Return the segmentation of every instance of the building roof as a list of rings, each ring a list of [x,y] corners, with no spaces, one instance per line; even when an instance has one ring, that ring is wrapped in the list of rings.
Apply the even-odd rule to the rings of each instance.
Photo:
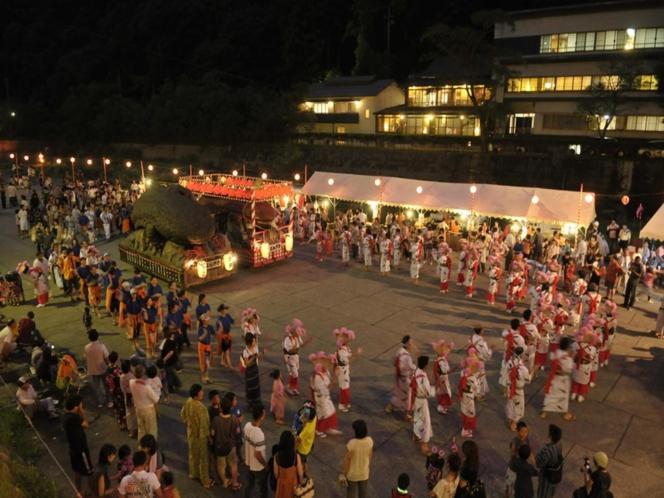
[[[314,84],[310,87],[306,97],[309,100],[328,100],[338,98],[349,99],[376,96],[395,81],[391,79],[378,79],[374,76],[350,76],[348,77],[339,77],[330,79],[323,82]]]
[[[570,15],[588,12],[597,12],[636,9],[655,7],[661,7],[661,0],[633,0],[597,1],[591,0],[586,3],[580,3],[568,5],[561,5],[531,9],[512,11],[508,14],[513,18],[533,18],[560,15]]]

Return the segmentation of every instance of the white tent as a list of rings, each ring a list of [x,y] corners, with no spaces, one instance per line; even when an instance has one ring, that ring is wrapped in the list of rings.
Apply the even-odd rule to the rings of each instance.
[[[517,187],[489,184],[450,183],[416,180],[393,177],[361,175],[316,171],[303,187],[301,191],[305,195],[327,197],[350,201],[373,203],[384,205],[394,205],[423,210],[469,212],[473,211],[483,215],[556,223],[567,223],[587,226],[595,219],[595,197],[593,193],[576,191],[558,190],[533,187]]]
[[[664,204],[662,204],[655,214],[651,218],[645,226],[641,229],[640,234],[641,239],[648,238],[660,240],[664,240]]]

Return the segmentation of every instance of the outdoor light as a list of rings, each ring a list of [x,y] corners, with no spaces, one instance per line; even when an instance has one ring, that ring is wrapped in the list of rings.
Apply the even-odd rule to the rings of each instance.
[[[38,161],[42,163],[44,162],[44,155],[41,153],[39,153],[38,156]]]
[[[282,199],[284,204],[286,205],[288,204],[290,199],[288,195],[284,195]]]
[[[630,201],[630,197],[627,195],[623,195],[621,198],[621,202],[624,206],[628,205]]]
[[[379,179],[375,179],[374,183],[376,187],[377,186],[380,186],[381,184],[381,180]]]
[[[125,164],[125,165],[127,168],[131,168],[132,164],[131,161],[127,161]]]
[[[227,180],[226,176],[223,176],[220,178],[220,182],[223,186],[227,181]]]
[[[172,173],[174,174],[172,175],[177,175],[179,174],[179,170],[177,168],[173,168]]]
[[[329,178],[327,183],[331,186],[334,185],[334,179],[330,178]]]
[[[234,267],[235,262],[237,258],[236,257],[233,252],[229,252],[224,255],[222,261],[223,259],[223,264],[226,271],[232,271]]]
[[[89,166],[93,164],[93,163],[92,159],[87,159],[86,162],[87,165]]]
[[[464,120],[465,119],[465,115],[460,115],[460,120]]]
[[[233,170],[232,172],[232,176],[236,177],[237,175],[238,177],[239,172],[238,174],[238,170]]]
[[[206,278],[208,270],[207,263],[205,260],[198,260],[196,264],[196,273],[199,278],[202,279]]]
[[[536,204],[538,203],[540,199],[539,198],[536,194],[534,194],[531,199],[532,204]]]
[[[14,159],[15,158],[15,154],[14,153],[10,153],[9,155],[10,159]]]
[[[69,160],[72,164],[75,163],[76,159],[74,157],[70,157]]]
[[[585,195],[584,199],[586,203],[590,203],[593,202],[594,198],[593,194],[589,193]]]
[[[152,185],[152,181],[153,182],[151,178],[149,178],[145,180],[146,187],[147,185],[148,187]]]
[[[24,161],[28,161],[29,160],[29,156],[28,155],[24,155],[23,157]]]
[[[325,208],[329,207],[329,201],[326,199],[325,198],[322,202],[322,207]]]
[[[293,249],[294,242],[292,233],[288,233],[285,237],[285,248],[287,252],[291,252]]]
[[[423,190],[424,189],[420,186],[419,185],[416,189],[416,192],[419,194],[421,194]]]
[[[154,170],[154,166],[152,164],[148,164],[147,168],[149,171],[153,171]]]
[[[111,160],[107,158],[104,160],[104,164],[108,166],[109,164],[110,166]]]
[[[409,220],[410,219],[412,218],[414,214],[413,210],[410,210],[410,209],[406,211],[406,216]]]
[[[520,229],[520,224],[517,222],[513,222],[511,226],[511,230],[514,232],[518,232]]]
[[[17,116],[16,115],[16,114],[13,110],[11,113],[10,111],[10,116],[13,117]]]
[[[267,259],[269,258],[270,254],[270,245],[268,242],[264,242],[260,244],[260,253],[262,258]]]
[[[205,174],[203,169],[201,169],[198,171],[198,175],[200,176],[203,176]]]
[[[56,164],[60,165],[62,162],[63,161],[59,158],[57,158],[55,162],[56,162]]]
[[[471,194],[475,194],[477,191],[477,186],[473,184],[473,185],[470,186],[469,190]]]
[[[299,173],[297,173],[294,175],[294,179],[295,181],[299,181],[301,177]]]
[[[261,175],[261,179],[266,180],[268,177],[267,173],[263,172]]]

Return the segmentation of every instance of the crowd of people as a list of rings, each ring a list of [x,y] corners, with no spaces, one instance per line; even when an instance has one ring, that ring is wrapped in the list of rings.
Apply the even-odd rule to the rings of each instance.
[[[138,441],[138,446],[103,444],[95,466],[87,444],[88,417],[79,394],[65,397],[63,422],[69,446],[70,461],[80,493],[95,496],[179,496],[159,446],[159,406],[181,392],[185,349],[194,344],[200,382],[191,386],[179,415],[186,430],[189,476],[207,488],[218,484],[248,496],[267,496],[270,488],[278,498],[314,495],[307,461],[317,438],[342,436],[337,417],[351,410],[351,362],[362,353],[360,334],[344,326],[331,331],[337,347],[332,351],[312,351],[307,357],[311,366],[305,387],[300,385],[300,353],[312,340],[301,320],[295,318],[285,327],[282,343],[284,368],[271,371],[272,387],[268,404],[263,402],[259,370],[264,352],[259,343],[264,337],[257,309],[245,308],[237,323],[224,302],[214,306],[200,293],[194,301],[174,282],[164,291],[156,278],[148,278],[137,270],[126,276],[111,258],[94,247],[97,237],[108,238],[131,229],[131,205],[141,189],[91,182],[64,183],[61,189],[45,182],[27,218],[38,255],[32,263],[20,262],[18,270],[33,279],[37,306],[48,305],[50,279],[68,300],[80,302],[89,341],[84,350],[86,379],[98,409],[110,409],[120,429]],[[529,443],[525,412],[525,390],[536,375],[546,375],[542,418],[558,412],[566,423],[575,420],[569,401],[583,402],[608,360],[617,329],[616,293],[623,292],[625,308],[633,306],[639,282],[651,289],[659,274],[664,248],[634,253],[626,227],[608,226],[606,239],[594,223],[577,243],[555,231],[545,238],[540,227],[525,227],[524,232],[484,224],[463,237],[455,219],[426,224],[412,223],[404,213],[389,213],[383,224],[377,219],[369,226],[364,212],[345,213],[328,224],[310,207],[297,216],[295,230],[302,240],[315,242],[317,261],[337,250],[344,265],[356,260],[370,269],[376,256],[384,276],[407,262],[413,282],[418,282],[423,264],[435,266],[440,293],[449,293],[452,280],[469,299],[477,296],[476,279],[481,272],[487,274],[486,302],[493,306],[504,294],[505,310],[514,317],[520,302],[526,304],[520,318],[512,318],[503,333],[499,387],[505,398],[506,427],[516,435],[509,446],[504,496],[551,497],[562,478],[562,429],[552,423],[546,444],[536,451]],[[402,414],[426,460],[423,470],[431,497],[486,497],[479,466],[479,450],[473,439],[479,423],[475,404],[488,395],[487,364],[494,356],[481,327],[475,327],[460,348],[443,338],[430,344],[435,356],[413,356],[412,338],[405,335],[394,357],[395,383],[385,412]],[[338,480],[350,498],[367,496],[373,445],[365,419],[353,421],[354,437],[348,441]],[[67,354],[56,364],[47,359],[51,353],[34,326],[24,335],[39,353],[32,361],[40,380],[52,380],[64,390],[82,381],[75,359]],[[463,442],[459,450],[453,440],[447,450],[435,445],[429,401],[434,396],[437,415],[448,416],[458,400]],[[93,322],[107,316],[124,331],[135,352],[126,359],[105,347]],[[605,453],[594,454],[595,471],[589,467],[579,496],[606,497],[610,484]],[[203,389],[212,382],[212,366],[242,373],[245,386],[244,399],[234,393]],[[54,399],[39,397],[25,377],[16,395],[31,417],[42,410],[52,417],[58,416]],[[0,332],[3,359],[13,352],[21,325],[13,321]],[[262,425],[268,417],[287,427],[269,451]],[[392,496],[411,496],[408,487],[412,476],[402,474],[396,477]],[[242,350],[235,368],[232,354],[234,328],[240,328]],[[286,397],[302,398],[291,420],[285,412]],[[449,354],[462,352],[465,358],[458,368],[451,364]]]

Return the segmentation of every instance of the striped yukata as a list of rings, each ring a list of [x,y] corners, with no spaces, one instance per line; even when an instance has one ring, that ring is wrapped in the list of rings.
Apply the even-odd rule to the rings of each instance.
[[[555,468],[557,467],[562,456],[562,446],[560,442],[555,444],[549,442],[542,447],[536,456],[536,464],[539,470],[537,498],[552,498],[555,494],[556,484],[551,483],[546,479],[545,472],[545,468]]]

